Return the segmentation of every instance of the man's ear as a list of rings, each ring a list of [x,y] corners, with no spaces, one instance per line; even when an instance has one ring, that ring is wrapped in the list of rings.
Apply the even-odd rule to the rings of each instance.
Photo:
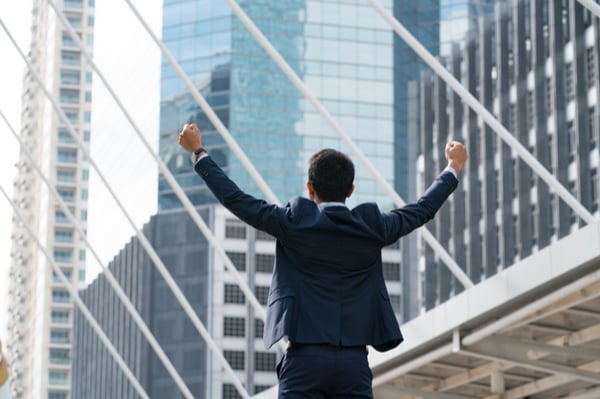
[[[346,198],[349,198],[351,196],[355,189],[355,187],[356,186],[352,185],[349,190],[347,196],[346,194]]]
[[[309,197],[310,199],[314,200],[315,194],[315,190],[313,185],[312,182],[308,181],[306,184],[306,186],[308,191]]]

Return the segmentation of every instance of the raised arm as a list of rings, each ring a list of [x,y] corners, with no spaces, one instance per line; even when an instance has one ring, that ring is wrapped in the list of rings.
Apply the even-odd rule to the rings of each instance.
[[[454,141],[446,145],[445,151],[445,155],[448,162],[448,166],[445,171],[441,173],[421,197],[418,201],[387,213],[383,215],[384,223],[385,235],[387,243],[395,242],[398,238],[407,234],[431,220],[446,200],[458,185],[458,175],[461,171],[468,157],[467,151],[463,144]]]

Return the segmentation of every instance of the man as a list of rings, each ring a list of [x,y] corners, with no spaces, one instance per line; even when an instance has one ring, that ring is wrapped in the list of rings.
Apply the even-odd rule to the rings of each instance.
[[[345,200],[353,193],[354,167],[350,159],[338,151],[325,149],[312,156],[309,166],[307,188],[310,199],[299,197],[293,199],[284,207],[268,204],[241,191],[212,160],[203,148],[201,135],[197,126],[185,125],[179,136],[179,143],[192,157],[196,171],[221,203],[244,222],[277,238],[275,262],[268,300],[267,319],[264,332],[264,343],[267,348],[286,336],[290,347],[277,367],[280,399],[313,398],[372,398],[372,376],[368,364],[366,344],[383,352],[400,344],[402,336],[390,303],[382,272],[381,249],[429,221],[457,186],[456,174],[460,172],[467,158],[467,152],[462,144],[455,142],[446,145],[448,167],[417,202],[387,213],[381,213],[375,203],[362,204],[351,210],[345,206]]]

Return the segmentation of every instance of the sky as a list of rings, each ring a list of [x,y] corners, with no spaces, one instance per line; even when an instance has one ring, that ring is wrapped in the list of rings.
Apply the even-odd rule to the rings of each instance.
[[[156,152],[158,137],[160,60],[160,51],[123,0],[104,0],[95,4],[94,59],[101,72],[126,108],[145,138]],[[94,75],[92,94],[91,156],[130,216],[136,227],[140,228],[156,210],[157,168],[141,141],[98,77]],[[103,264],[107,264],[129,240],[134,231],[94,169],[90,167],[88,218],[88,239]],[[0,111],[5,114],[14,129],[20,130],[21,87],[26,65],[8,38],[4,30],[0,28]],[[7,281],[10,264],[10,244],[12,209],[4,197],[0,195],[0,341],[5,337]],[[14,37],[25,54],[29,51],[32,1],[0,1],[0,18]],[[18,155],[18,144],[4,121],[0,119],[0,185],[11,197]],[[161,13],[162,1],[132,0],[133,4],[146,19],[153,30],[160,36]],[[88,249],[88,283],[99,270],[99,266]]]

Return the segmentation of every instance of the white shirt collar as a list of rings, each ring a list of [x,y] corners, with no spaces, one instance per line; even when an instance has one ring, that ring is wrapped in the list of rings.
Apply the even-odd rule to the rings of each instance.
[[[335,206],[342,206],[347,207],[345,203],[341,202],[337,202],[331,201],[333,202],[320,202],[318,205],[319,209],[322,210],[328,207]]]

